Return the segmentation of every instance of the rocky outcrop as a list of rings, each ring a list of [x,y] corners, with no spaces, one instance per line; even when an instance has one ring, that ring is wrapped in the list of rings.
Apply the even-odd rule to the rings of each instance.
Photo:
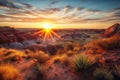
[[[27,40],[35,39],[35,37],[28,33],[24,32],[22,32],[13,28],[7,26],[4,26],[0,27],[0,44],[9,43],[18,42],[22,41]]]
[[[120,24],[117,23],[113,25],[107,29],[105,31],[102,35],[104,37],[110,37],[117,34],[120,34]]]

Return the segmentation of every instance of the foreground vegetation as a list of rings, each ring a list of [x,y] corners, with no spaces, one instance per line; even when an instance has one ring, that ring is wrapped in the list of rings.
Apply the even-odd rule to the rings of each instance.
[[[5,65],[0,65],[0,80],[21,80],[20,77],[19,72],[16,68],[9,64],[3,64]]]
[[[109,50],[119,49],[120,45],[120,37],[118,36],[114,36],[112,37],[94,41],[82,46],[80,43],[68,42],[70,43],[65,44],[55,45],[60,48],[59,49],[55,48],[55,50],[53,45],[52,48],[49,45],[50,52],[46,52],[41,50],[34,52],[30,50],[20,50],[10,49],[0,48],[0,80],[24,80],[22,79],[29,80],[39,80],[43,79],[43,80],[49,77],[48,75],[59,76],[59,74],[58,75],[54,72],[54,68],[57,68],[58,72],[59,72],[59,68],[66,71],[63,73],[62,71],[62,75],[64,75],[68,73],[69,71],[69,74],[74,73],[78,78],[82,78],[85,80],[119,80],[120,78],[120,65],[116,63],[113,64],[112,62],[106,62],[103,52],[106,51],[106,52]],[[56,79],[53,76],[52,80]],[[51,73],[47,73],[50,71],[51,71]],[[32,76],[33,78],[30,77]],[[52,71],[53,69],[53,73]]]

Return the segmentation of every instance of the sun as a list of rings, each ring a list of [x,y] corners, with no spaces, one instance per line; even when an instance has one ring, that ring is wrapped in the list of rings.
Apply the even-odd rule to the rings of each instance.
[[[42,25],[44,29],[51,29],[52,27],[52,25],[50,24],[44,24]]]
[[[60,39],[60,37],[56,32],[52,30],[53,26],[53,24],[47,23],[43,23],[42,26],[43,29],[39,31],[34,33],[33,35],[38,35],[38,37],[43,37],[43,41],[51,40],[55,39],[53,38],[56,37]]]
[[[45,31],[48,32],[52,30],[53,25],[49,23],[43,23],[42,26]]]

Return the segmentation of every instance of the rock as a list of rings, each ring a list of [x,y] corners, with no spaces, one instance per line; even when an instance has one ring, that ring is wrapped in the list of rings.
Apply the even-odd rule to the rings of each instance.
[[[102,37],[110,37],[116,34],[120,34],[120,24],[117,23],[113,25],[107,29],[105,31],[102,35]]]
[[[15,29],[16,28],[12,28],[8,26],[1,26],[0,29],[0,44],[7,43],[11,43],[18,42],[26,40],[37,39],[33,36],[31,35],[33,34],[28,34],[27,32],[23,32]]]

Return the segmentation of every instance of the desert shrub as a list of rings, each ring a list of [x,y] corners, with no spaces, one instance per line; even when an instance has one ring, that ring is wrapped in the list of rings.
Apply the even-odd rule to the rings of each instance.
[[[24,54],[28,54],[33,53],[31,50],[27,49],[23,51],[26,53]]]
[[[7,51],[5,48],[0,48],[0,56]]]
[[[19,74],[19,71],[11,65],[5,64],[7,65],[0,65],[0,80],[16,80],[20,80]],[[18,79],[18,78],[19,78],[19,79]]]
[[[65,50],[73,50],[74,48],[74,44],[68,44],[65,46]]]
[[[23,57],[24,58],[28,56],[23,52],[18,50],[10,49],[8,50],[7,51],[4,55],[6,57],[5,60],[6,62],[17,61],[21,61]]]
[[[68,66],[71,66],[71,64],[70,60],[66,54],[61,54],[63,55],[58,55],[54,56],[51,60],[52,63],[57,64],[62,64],[63,67],[67,67],[68,69]]]
[[[70,44],[68,45],[66,46],[68,46],[68,50],[73,50],[74,49],[74,45]]]
[[[35,53],[28,54],[29,58],[37,59],[39,63],[45,63],[48,59],[49,61],[49,57],[50,58],[48,54],[43,52],[44,51],[39,51]]]
[[[71,56],[75,54],[75,52],[70,50],[66,52],[68,56]]]
[[[73,51],[79,51],[80,50],[80,46],[78,47],[74,47]]]
[[[98,68],[94,71],[93,75],[95,80],[113,80],[114,78],[112,74],[108,69],[102,68]]]
[[[67,62],[68,60],[68,58],[66,54],[61,54],[63,55],[57,55],[52,58],[53,62],[55,63],[59,62],[57,63],[63,63],[63,64]]]
[[[80,54],[76,56],[73,62],[73,67],[76,71],[87,70],[88,69],[91,64],[92,66],[92,64],[89,59],[86,55],[80,55]]]
[[[62,50],[63,48],[64,47],[60,44],[55,44],[57,45],[47,45],[46,48],[49,53],[49,54],[53,55],[57,53],[59,51],[57,50]]]

